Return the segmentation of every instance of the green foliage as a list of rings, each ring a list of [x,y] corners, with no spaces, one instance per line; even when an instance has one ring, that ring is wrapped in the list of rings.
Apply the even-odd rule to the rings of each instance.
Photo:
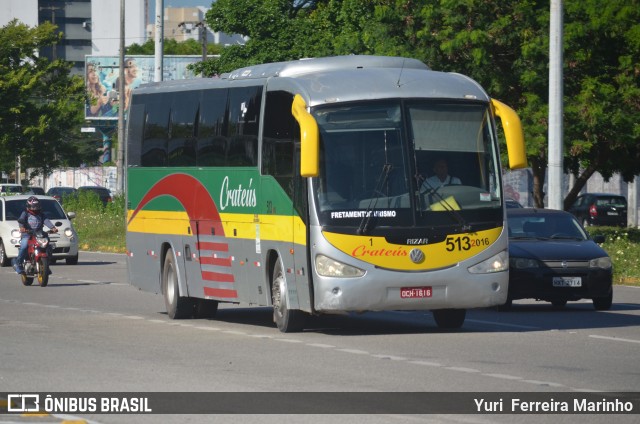
[[[16,156],[20,156],[23,168],[37,168],[41,174],[48,175],[54,168],[97,158],[96,151],[80,153],[78,147],[83,139],[80,130],[84,117],[85,88],[83,78],[70,75],[71,64],[61,60],[51,61],[37,54],[38,50],[52,45],[61,39],[55,27],[47,22],[32,28],[15,20],[0,28],[0,169],[6,172],[14,169]]]
[[[113,201],[104,207],[96,194],[92,192],[86,192],[76,196],[65,197],[64,202],[65,211],[72,211],[76,213],[76,217],[73,222],[74,226],[78,233],[81,250],[113,252],[123,253],[125,249],[125,198],[121,195],[114,196]]]
[[[591,236],[600,235],[605,236],[605,243],[602,244],[602,248],[608,253],[612,260],[614,269],[614,282],[617,283],[640,285],[640,228],[600,227],[588,227],[587,230]]]
[[[202,55],[202,44],[194,39],[188,39],[183,42],[179,42],[173,39],[164,39],[163,44],[163,53],[166,55]],[[126,54],[131,55],[155,55],[155,40],[151,39],[140,45],[135,43],[126,48]],[[221,50],[221,46],[216,44],[207,44],[207,55],[212,55],[219,54]]]

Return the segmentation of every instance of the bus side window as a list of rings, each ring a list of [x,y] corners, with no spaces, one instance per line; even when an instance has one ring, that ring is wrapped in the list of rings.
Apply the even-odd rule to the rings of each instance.
[[[298,125],[291,112],[291,106],[293,99],[293,94],[282,91],[267,92],[264,122],[261,171],[263,175],[272,175],[289,195],[293,196],[291,183],[294,173],[294,136],[299,133]]]
[[[161,167],[167,165],[168,142],[170,118],[170,107],[169,94],[155,94],[148,96],[148,100],[146,105],[148,113],[144,131],[144,138],[142,142],[141,165],[147,167]]]
[[[230,141],[226,164],[229,166],[253,166],[257,164],[257,142],[262,91],[262,86],[253,86],[249,87],[236,87],[229,90],[228,117],[228,131],[227,135]]]
[[[228,141],[227,136],[227,101],[228,89],[214,89],[204,91],[200,100],[200,117],[197,142],[197,166],[224,166],[225,162]]]
[[[168,142],[168,162],[169,166],[196,166],[196,144],[195,135],[199,113],[198,92],[187,92],[182,95],[174,97],[174,101],[171,108],[171,131],[170,138]]]

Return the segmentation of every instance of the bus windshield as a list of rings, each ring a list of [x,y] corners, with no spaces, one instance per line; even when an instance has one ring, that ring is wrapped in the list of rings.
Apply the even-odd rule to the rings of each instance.
[[[360,103],[316,108],[313,112],[320,128],[320,175],[313,180],[319,217],[321,225],[358,227],[361,232],[369,226],[400,226],[465,224],[471,221],[499,219],[502,206],[500,189],[498,152],[487,104],[477,103],[446,103],[418,100]]]

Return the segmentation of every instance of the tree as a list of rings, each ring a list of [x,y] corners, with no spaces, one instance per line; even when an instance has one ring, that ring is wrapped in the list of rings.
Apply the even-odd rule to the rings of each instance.
[[[33,29],[15,20],[0,29],[0,166],[3,172],[13,171],[16,157],[20,157],[22,169],[32,168],[47,176],[53,169],[69,163],[97,159],[97,152],[81,152],[79,146],[83,139],[79,131],[84,119],[85,89],[82,77],[70,75],[71,64],[60,60],[52,62],[36,53],[42,48],[61,40],[54,25],[45,22]]]
[[[166,55],[202,55],[202,44],[198,41],[194,39],[188,39],[182,42],[179,42],[174,39],[164,39],[163,44],[163,53]],[[129,55],[155,55],[155,42],[152,38],[143,43],[142,45],[135,43],[126,48],[126,53]],[[221,50],[221,46],[216,44],[207,44],[207,54],[210,55],[218,54]]]

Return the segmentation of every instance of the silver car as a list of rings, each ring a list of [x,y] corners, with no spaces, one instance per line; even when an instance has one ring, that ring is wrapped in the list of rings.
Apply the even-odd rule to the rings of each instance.
[[[43,215],[53,222],[58,229],[58,233],[48,235],[51,241],[55,243],[53,253],[52,264],[57,260],[65,259],[68,265],[75,265],[78,261],[78,236],[71,222],[76,214],[72,212],[66,213],[58,201],[52,197],[38,195],[42,208]],[[17,257],[18,250],[11,236],[11,231],[20,228],[17,220],[26,207],[26,202],[30,195],[0,196],[0,266],[4,267],[11,265],[11,259]]]

